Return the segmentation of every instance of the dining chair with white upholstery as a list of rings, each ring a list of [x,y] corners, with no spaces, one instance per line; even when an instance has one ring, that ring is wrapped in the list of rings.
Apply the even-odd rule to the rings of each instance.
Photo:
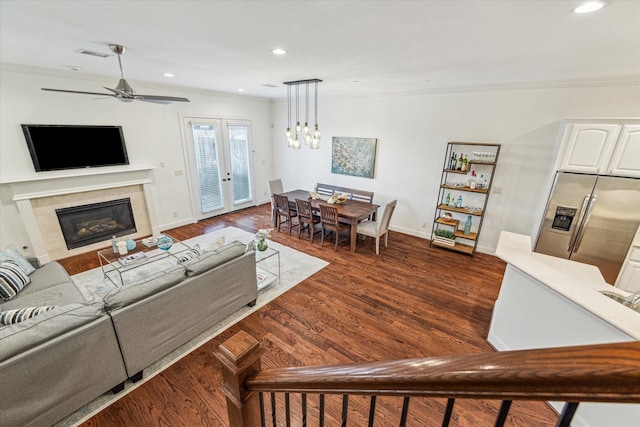
[[[388,231],[391,217],[396,206],[398,200],[393,200],[384,205],[384,206],[379,220],[375,221],[369,220],[365,220],[357,224],[357,233],[361,235],[375,238],[376,246],[376,254],[379,255],[379,246],[381,237],[384,236],[384,243],[385,249],[388,245]]]
[[[280,178],[268,180],[269,193],[271,199],[272,221],[275,227],[277,225],[276,210],[276,206],[273,194],[279,194],[284,192],[283,187],[282,181]]]

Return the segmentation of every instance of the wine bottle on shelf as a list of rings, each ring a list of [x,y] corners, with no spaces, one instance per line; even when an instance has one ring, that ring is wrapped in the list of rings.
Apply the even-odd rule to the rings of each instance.
[[[451,207],[455,207],[456,203],[456,201],[455,197],[452,197],[450,200],[449,206]]]
[[[462,164],[461,171],[466,171],[467,169],[468,161],[467,156],[465,153]]]
[[[450,193],[448,193],[446,199],[445,198],[446,202],[446,205],[449,206],[451,200],[451,196]]]
[[[460,156],[457,163],[457,169],[455,170],[461,170],[463,161],[463,155],[464,154],[460,153]]]
[[[476,180],[475,171],[472,171],[470,179],[470,181],[469,186],[471,190],[476,189]]]
[[[457,153],[453,152],[451,157],[449,161],[449,169],[455,169],[456,158],[456,154]]]

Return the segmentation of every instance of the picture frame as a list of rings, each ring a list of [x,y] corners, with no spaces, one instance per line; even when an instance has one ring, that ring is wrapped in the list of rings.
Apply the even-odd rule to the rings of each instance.
[[[348,137],[332,137],[332,154],[331,173],[347,175],[372,179],[375,174],[375,167],[377,147],[377,138]]]

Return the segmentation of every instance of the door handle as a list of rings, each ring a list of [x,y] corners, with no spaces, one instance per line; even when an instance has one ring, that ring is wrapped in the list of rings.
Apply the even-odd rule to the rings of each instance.
[[[592,211],[598,195],[593,194],[587,213],[585,215],[585,219],[578,233],[573,251],[575,253],[577,252],[581,243],[586,228],[589,222]]]
[[[576,237],[577,233],[581,227],[582,221],[584,217],[587,206],[590,198],[591,198],[591,194],[587,194],[584,198],[581,208],[579,212],[579,217],[577,223],[577,225],[574,230],[572,234],[567,248],[567,252],[571,252],[576,241]]]

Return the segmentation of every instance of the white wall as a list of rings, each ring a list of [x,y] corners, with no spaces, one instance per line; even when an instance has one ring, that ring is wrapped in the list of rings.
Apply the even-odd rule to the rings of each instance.
[[[139,93],[162,94],[188,97],[192,102],[163,105],[141,102],[125,103],[109,98],[99,99],[95,96],[45,92],[39,88],[44,87],[101,92],[103,86],[113,86],[117,81],[77,78],[71,73],[66,77],[41,73],[36,70],[4,66],[0,71],[0,183],[10,179],[36,176],[20,125],[22,123],[45,124],[102,124],[123,126],[131,166],[149,165],[156,167],[154,193],[159,227],[165,229],[193,221],[187,185],[186,165],[183,152],[180,116],[194,115],[252,120],[256,192],[258,200],[265,199],[266,183],[271,170],[271,133],[270,124],[272,104],[268,99],[189,92],[163,87],[150,88],[134,81],[129,82]],[[31,245],[7,185],[0,185],[0,247],[12,243],[19,247]],[[175,171],[182,171],[183,175],[176,175]],[[87,147],[96,151],[100,147]],[[166,167],[159,167],[162,161]],[[28,248],[24,253],[31,254]]]
[[[98,92],[103,85],[113,86],[113,81],[27,73],[4,66],[0,71],[0,180],[35,174],[20,127],[20,123],[117,124],[124,127],[131,163],[157,166],[154,180],[159,225],[164,229],[193,221],[185,175],[176,176],[175,171],[185,170],[179,116],[197,115],[249,119],[253,124],[256,202],[268,201],[266,179],[281,176],[286,189],[311,189],[317,181],[374,191],[378,200],[397,198],[399,202],[392,221],[392,229],[426,238],[430,235],[446,144],[450,141],[477,141],[503,144],[493,186],[503,191],[491,194],[478,249],[493,253],[501,229],[535,236],[541,212],[547,196],[557,134],[563,119],[585,117],[640,117],[640,86],[584,87],[391,96],[356,96],[349,98],[323,98],[320,84],[319,123],[323,137],[320,151],[314,151],[304,147],[297,151],[287,148],[283,135],[286,124],[286,103],[231,95],[219,95],[147,87],[137,82],[130,82],[138,91],[190,97],[192,103],[160,105],[144,103],[123,103],[110,99],[95,99],[89,96],[43,92],[40,87],[68,88]],[[378,137],[378,154],[375,179],[368,179],[331,174],[331,136]],[[0,187],[0,244],[28,245],[26,232],[5,185]]]
[[[479,250],[492,253],[495,249],[500,231],[505,230],[535,236],[542,211],[547,197],[556,140],[563,119],[581,117],[640,117],[640,87],[585,87],[419,95],[389,97],[323,98],[320,85],[319,120],[322,137],[321,150],[315,151],[304,147],[295,151],[287,148],[283,135],[286,124],[286,102],[277,102],[274,111],[274,169],[281,172],[285,189],[302,188],[311,189],[317,181],[374,191],[377,199],[397,198],[399,202],[392,220],[392,229],[429,238],[431,230],[446,146],[448,141],[483,142],[503,144],[494,180],[494,190],[500,189],[502,194],[491,193],[479,243]],[[331,136],[378,137],[378,152],[375,179],[368,179],[332,174],[331,169]]]

